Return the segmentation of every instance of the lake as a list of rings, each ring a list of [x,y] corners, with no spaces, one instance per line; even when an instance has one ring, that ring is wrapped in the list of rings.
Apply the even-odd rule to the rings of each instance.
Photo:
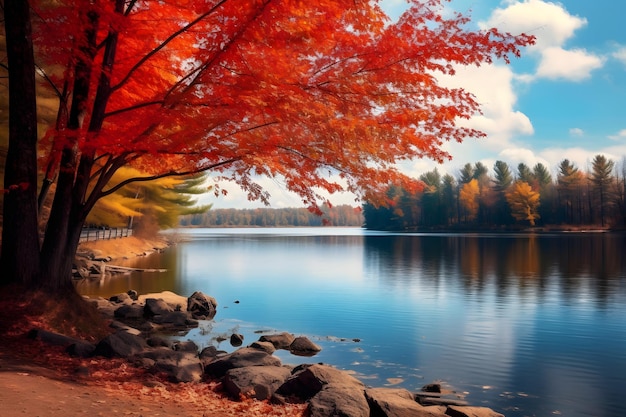
[[[204,322],[185,336],[201,346],[214,345],[229,352],[235,349],[226,341],[218,343],[218,336],[229,336],[233,331],[244,335],[244,345],[258,339],[260,332],[286,331],[309,337],[324,348],[315,358],[301,358],[280,350],[275,354],[288,364],[323,362],[354,371],[367,385],[403,387],[413,391],[430,382],[441,381],[466,397],[470,404],[490,407],[508,416],[579,416],[612,417],[623,415],[626,381],[626,235],[609,233],[515,234],[399,234],[367,231],[357,228],[290,228],[282,229],[184,229],[176,232],[184,241],[159,254],[131,261],[134,267],[167,268],[167,272],[142,273],[76,282],[82,294],[107,296],[133,289],[141,293],[169,290],[186,296],[198,290],[216,298],[219,304],[215,321]]]

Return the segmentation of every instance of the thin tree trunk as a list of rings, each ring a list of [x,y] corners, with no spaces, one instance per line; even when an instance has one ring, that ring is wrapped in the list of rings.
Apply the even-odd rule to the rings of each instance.
[[[0,259],[0,283],[18,282],[29,284],[35,280],[38,274],[39,256],[39,240],[37,222],[37,127],[35,71],[30,16],[30,7],[27,0],[12,0],[3,3],[9,80],[9,144],[6,161],[4,184],[4,189],[9,191],[4,196],[2,243]]]

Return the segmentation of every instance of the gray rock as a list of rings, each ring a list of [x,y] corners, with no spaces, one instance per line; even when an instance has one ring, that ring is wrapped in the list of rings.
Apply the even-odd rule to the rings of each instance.
[[[305,400],[309,399],[321,391],[324,386],[329,384],[342,385],[352,385],[364,391],[364,386],[362,382],[345,372],[327,365],[315,364],[300,366],[294,369],[293,374],[276,392],[280,397],[296,397]]]
[[[490,408],[484,407],[458,406],[449,406],[446,411],[446,414],[451,417],[504,417],[504,415],[496,412]]]
[[[148,298],[145,301],[144,311],[146,316],[150,317],[158,315],[165,315],[174,311],[174,309],[166,302],[162,299]]]
[[[195,354],[198,355],[199,349],[199,348],[195,342],[189,340],[187,341],[179,341],[173,344],[173,349],[177,351],[186,352],[190,352]]]
[[[267,352],[269,354],[271,354],[276,351],[276,350],[273,344],[269,342],[265,342],[255,341],[249,347]]]
[[[154,349],[141,352],[134,356],[135,361],[139,360],[144,366],[149,368],[155,372],[162,372],[166,374],[171,381],[178,382],[197,382],[201,381],[203,374],[203,370],[201,362],[197,355],[191,352],[177,351],[164,347]]]
[[[295,338],[289,347],[290,352],[295,355],[300,356],[313,356],[320,352],[322,349],[320,346],[314,343],[306,337],[301,336]]]
[[[264,335],[259,338],[259,341],[264,342],[269,342],[273,344],[276,349],[288,349],[295,339],[294,335],[286,332],[282,332],[284,333],[269,335]]]
[[[371,417],[446,417],[445,413],[439,410],[429,409],[419,404],[415,401],[412,393],[405,389],[387,388],[373,388],[365,390],[365,396],[370,407],[371,413]]]
[[[153,316],[151,320],[156,324],[167,326],[180,327],[197,326],[198,322],[196,321],[191,321],[189,317],[186,312],[178,311],[165,312],[166,313]]]
[[[281,366],[249,366],[251,367],[234,368],[227,371],[223,379],[223,385],[226,390],[233,398],[238,399],[243,395],[260,400],[270,399],[276,390],[290,375],[290,370]]]
[[[331,416],[344,417],[370,417],[370,412],[369,407],[364,395],[363,388],[353,384],[344,385],[331,383],[327,385],[309,401],[307,410],[309,417],[327,417]]]
[[[223,377],[229,369],[246,367],[251,366],[281,366],[281,361],[277,358],[262,351],[250,348],[241,348],[231,353],[220,357],[205,365],[205,373],[213,377]]]
[[[94,344],[79,339],[56,333],[40,329],[33,329],[28,333],[28,337],[32,339],[38,339],[47,344],[57,346],[65,347],[67,354],[68,352],[71,356],[82,357],[89,357],[94,354],[96,347]]]
[[[147,348],[147,344],[144,338],[129,333],[124,331],[119,331],[107,336],[97,344],[94,354],[100,356],[109,357],[120,357],[127,358],[143,351]]]
[[[139,319],[143,318],[144,314],[144,308],[142,305],[134,304],[132,305],[123,305],[118,308],[114,311],[114,317],[121,319]]]
[[[213,318],[216,314],[217,310],[217,301],[212,297],[208,296],[201,292],[195,291],[187,300],[187,311],[189,311],[194,319],[209,319]]]

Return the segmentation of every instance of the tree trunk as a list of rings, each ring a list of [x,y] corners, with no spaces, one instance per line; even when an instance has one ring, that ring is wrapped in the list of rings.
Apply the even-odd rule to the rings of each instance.
[[[37,222],[37,124],[35,71],[30,18],[30,7],[27,0],[13,0],[4,2],[4,14],[9,80],[9,144],[6,161],[4,189],[8,191],[4,198],[3,215],[2,248],[0,258],[1,283],[17,282],[29,284],[38,276],[39,256],[39,240]]]

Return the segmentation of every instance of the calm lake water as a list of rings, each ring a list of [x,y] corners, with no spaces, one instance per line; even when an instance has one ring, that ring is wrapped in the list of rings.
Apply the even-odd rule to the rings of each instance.
[[[184,336],[202,346],[215,345],[227,351],[235,350],[227,342],[217,343],[217,336],[242,333],[246,344],[258,339],[258,331],[285,331],[309,337],[324,348],[315,358],[301,358],[282,351],[276,353],[285,363],[323,362],[354,371],[366,384],[374,386],[401,386],[413,391],[437,379],[465,395],[470,404],[490,407],[508,416],[574,416],[615,417],[623,415],[626,387],[626,234],[389,234],[349,228],[288,229],[192,229],[177,232],[187,240],[161,253],[134,261],[137,267],[167,268],[168,272],[138,273],[101,280],[81,281],[76,284],[82,294],[107,296],[132,289],[145,293],[169,290],[186,296],[197,290],[215,297],[219,303],[217,317]]]

